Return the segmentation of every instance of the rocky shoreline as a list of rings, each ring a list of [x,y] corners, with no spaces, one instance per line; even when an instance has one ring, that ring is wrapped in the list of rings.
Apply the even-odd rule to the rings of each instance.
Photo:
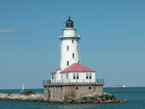
[[[63,103],[72,103],[79,104],[88,103],[97,104],[112,103],[126,103],[127,101],[128,100],[124,99],[122,101],[115,96],[112,95],[107,93],[103,93],[105,94],[97,94],[94,96],[90,96],[84,97],[80,99],[73,99],[67,98],[63,100]]]
[[[112,103],[124,103],[128,101],[125,99],[122,100],[122,101],[115,96],[112,95],[107,93],[102,94],[98,94],[94,96],[90,96],[84,97],[80,99],[74,99],[68,98],[64,98],[64,100],[60,101],[62,100],[57,101],[53,100],[53,101],[44,100],[44,94],[37,93],[33,94],[31,94],[27,95],[18,93],[19,94],[13,93],[14,94],[6,93],[0,93],[0,100],[4,100],[19,101],[35,102],[42,102],[57,103],[63,103],[67,104],[65,103],[74,104],[81,104],[88,103],[97,104]]]

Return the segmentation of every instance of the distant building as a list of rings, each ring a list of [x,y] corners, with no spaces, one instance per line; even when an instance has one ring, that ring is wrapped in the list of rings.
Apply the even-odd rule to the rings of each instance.
[[[67,98],[80,98],[89,94],[103,93],[103,89],[104,81],[98,80],[96,80],[96,72],[93,70],[80,64],[80,54],[79,39],[81,38],[79,34],[78,37],[76,33],[77,29],[74,29],[73,24],[75,23],[69,18],[65,23],[67,28],[63,29],[63,35],[58,37],[61,41],[60,48],[61,46],[60,63],[60,68],[56,69],[55,71],[51,73],[51,82],[49,81],[47,81],[46,85],[45,83],[43,84],[44,88],[45,99],[48,100],[62,100],[66,97]]]

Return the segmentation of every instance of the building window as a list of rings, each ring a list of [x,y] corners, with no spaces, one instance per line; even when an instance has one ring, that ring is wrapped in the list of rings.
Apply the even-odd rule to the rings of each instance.
[[[54,79],[54,75],[52,75],[52,79]]]
[[[73,27],[73,23],[68,23],[67,22],[66,27]]]
[[[75,79],[75,73],[73,73],[73,79]]]
[[[86,79],[88,79],[88,73],[86,73]]]
[[[74,43],[74,40],[72,38],[72,43]]]
[[[74,58],[74,53],[72,53],[72,58]]]
[[[77,79],[79,79],[79,73],[77,73]]]
[[[67,66],[69,66],[69,61],[67,61]]]
[[[90,79],[92,79],[92,73],[90,73]]]
[[[79,64],[79,61],[78,62]]]
[[[92,87],[89,87],[89,91],[91,88]]]
[[[66,75],[66,79],[68,79],[68,72]]]
[[[77,47],[77,51],[79,51],[78,46]]]
[[[78,90],[78,87],[76,87],[76,90]]]
[[[69,46],[67,46],[67,52],[69,50]]]

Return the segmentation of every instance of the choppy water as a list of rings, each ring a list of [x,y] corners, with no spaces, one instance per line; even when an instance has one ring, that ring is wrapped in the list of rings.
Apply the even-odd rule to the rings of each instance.
[[[61,104],[51,103],[47,103],[39,102],[41,103],[33,102],[26,102],[8,101],[0,100],[0,109],[57,109],[55,108],[62,109],[95,109],[145,109],[145,87],[133,87],[131,88],[104,88],[104,92],[110,93],[122,100],[124,98],[128,100],[128,103],[124,103],[106,104],[76,104],[78,105],[70,104]],[[18,89],[16,90],[0,90],[0,93],[5,92],[16,93],[20,93],[20,88],[18,91]],[[44,93],[44,90],[42,89],[28,89],[24,91],[30,90],[34,91],[36,93]]]

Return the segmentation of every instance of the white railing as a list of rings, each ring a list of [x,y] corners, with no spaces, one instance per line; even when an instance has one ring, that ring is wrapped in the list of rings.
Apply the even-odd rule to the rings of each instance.
[[[43,81],[43,84],[52,83],[104,83],[104,79],[95,79],[97,80],[93,79],[63,79],[59,80],[53,79],[51,80],[49,80],[45,81],[47,82]]]

